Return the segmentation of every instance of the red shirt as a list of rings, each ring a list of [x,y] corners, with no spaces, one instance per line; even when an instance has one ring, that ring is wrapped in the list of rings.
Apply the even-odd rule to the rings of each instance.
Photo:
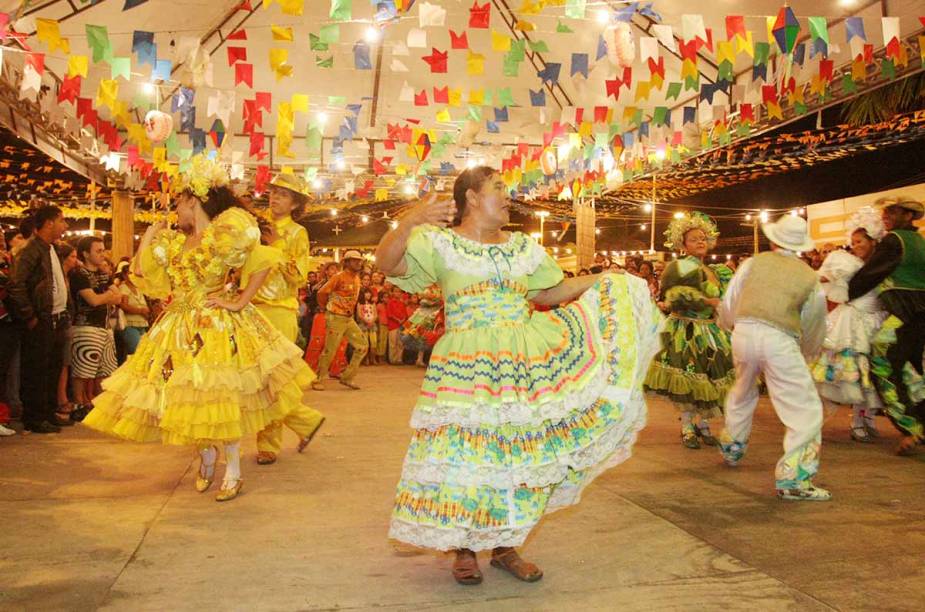
[[[390,331],[400,328],[402,324],[407,318],[407,311],[405,303],[399,299],[394,298],[390,298],[386,301],[387,321],[387,326]]]

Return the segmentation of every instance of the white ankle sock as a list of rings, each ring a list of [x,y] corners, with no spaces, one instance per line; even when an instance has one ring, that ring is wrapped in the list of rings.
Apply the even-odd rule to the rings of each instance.
[[[208,446],[199,449],[199,452],[201,461],[199,473],[201,478],[211,479],[214,474],[215,465],[217,457],[217,449],[213,446]]]
[[[223,481],[223,488],[227,488],[226,485],[234,486],[241,479],[240,462],[240,441],[224,444],[226,463],[226,469]]]

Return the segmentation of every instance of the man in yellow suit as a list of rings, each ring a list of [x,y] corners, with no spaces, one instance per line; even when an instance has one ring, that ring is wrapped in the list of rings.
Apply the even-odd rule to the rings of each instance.
[[[305,287],[310,259],[309,240],[306,229],[293,220],[293,214],[300,215],[308,199],[304,182],[294,174],[280,174],[272,181],[269,191],[269,207],[271,223],[265,233],[265,242],[281,253],[281,262],[271,273],[253,299],[254,306],[291,342],[297,341],[299,331],[297,318],[299,289]],[[275,463],[282,444],[282,424],[286,425],[299,436],[298,452],[302,452],[322,425],[324,417],[321,413],[300,403],[282,421],[271,424],[257,435],[258,452],[257,459],[258,464],[265,465]]]

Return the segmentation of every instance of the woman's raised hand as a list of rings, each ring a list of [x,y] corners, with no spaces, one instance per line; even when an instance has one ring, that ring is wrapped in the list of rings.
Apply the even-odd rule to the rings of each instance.
[[[425,224],[431,224],[446,227],[452,224],[457,211],[456,205],[452,198],[448,199],[438,199],[438,194],[433,192],[413,207],[406,218],[414,226]]]

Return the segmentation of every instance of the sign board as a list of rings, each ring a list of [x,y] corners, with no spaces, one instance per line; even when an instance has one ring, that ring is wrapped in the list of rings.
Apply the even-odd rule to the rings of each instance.
[[[808,223],[811,237],[815,242],[818,249],[829,243],[838,246],[848,243],[846,223],[854,211],[864,206],[872,206],[877,199],[885,197],[904,195],[920,201],[925,201],[925,182],[916,185],[858,196],[813,204],[806,207]],[[921,233],[925,234],[925,224],[922,220],[917,222]]]

